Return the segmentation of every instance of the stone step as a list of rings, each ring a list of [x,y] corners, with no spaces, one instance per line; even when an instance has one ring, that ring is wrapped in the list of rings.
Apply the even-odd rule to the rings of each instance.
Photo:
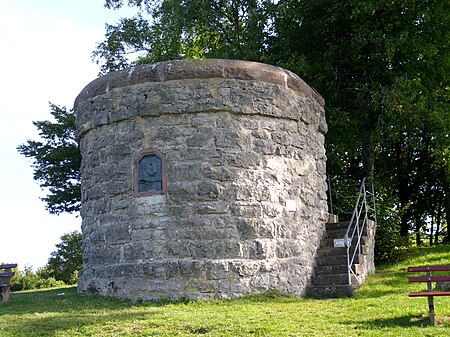
[[[347,248],[343,247],[326,247],[324,248],[319,248],[317,252],[317,257],[318,259],[322,259],[323,257],[336,256],[347,256]],[[356,254],[359,255],[366,255],[367,247],[363,246],[362,245],[360,254]],[[353,246],[354,247],[350,247],[350,257],[352,257],[357,247]]]
[[[334,222],[336,223],[331,222],[327,222],[326,224],[326,228],[327,232],[329,230],[343,229],[347,229],[350,223],[350,221],[342,221],[340,222]],[[362,221],[362,220],[360,220],[360,224],[364,223]]]
[[[342,264],[344,265],[317,265],[315,268],[315,275],[340,274],[347,274],[348,272],[348,268],[346,264]],[[360,274],[364,271],[363,266],[360,264],[354,264],[353,268],[354,268],[355,273],[359,275]]]
[[[345,235],[347,230],[345,229],[334,229],[332,230],[327,230],[325,234],[325,238],[329,239],[344,238]],[[364,229],[363,232],[363,236],[367,235],[367,229]]]
[[[344,221],[346,222],[330,223],[331,222],[326,223],[326,229],[327,231],[332,230],[340,230],[344,229],[345,231],[348,227],[349,223],[349,221]]]
[[[329,298],[344,297],[348,297],[352,296],[354,288],[350,285],[346,284],[347,285],[337,285],[315,286],[309,286],[306,292],[308,297],[319,298]]]
[[[347,248],[343,247],[326,247],[322,248],[319,248],[317,252],[317,255],[319,258],[323,256],[328,256],[333,255],[331,256],[340,255],[346,255],[347,253]]]
[[[317,257],[317,265],[320,266],[341,265],[346,265],[347,263],[347,255],[323,255]],[[356,255],[354,261],[352,261],[356,264],[360,263],[360,256]]]
[[[315,275],[319,275],[336,274],[341,274],[348,273],[348,268],[346,264],[342,264],[344,265],[317,265],[314,270]]]
[[[345,247],[334,247],[326,246],[328,247],[321,246],[323,247],[319,248],[317,252],[318,256],[333,255],[346,255],[347,253],[347,248]],[[360,249],[360,254],[364,255],[368,253],[368,248],[366,245],[362,245]],[[349,250],[350,254],[353,254],[355,250],[357,247],[356,245],[352,245]]]
[[[314,286],[328,286],[343,285],[347,285],[349,281],[349,277],[347,272],[342,274],[336,274],[320,275],[316,275],[312,277],[311,281],[311,285]]]
[[[347,264],[347,256],[345,255],[337,255],[333,256],[322,256],[317,258],[317,265],[322,266],[336,265],[340,265]]]
[[[321,241],[321,248],[332,247],[334,247],[334,238],[323,238]],[[367,236],[362,236],[361,241],[362,245],[366,245],[367,240]],[[338,239],[343,239],[343,237],[339,237],[341,238],[335,238]],[[356,244],[356,237],[354,240]],[[355,246],[355,244],[352,245]]]

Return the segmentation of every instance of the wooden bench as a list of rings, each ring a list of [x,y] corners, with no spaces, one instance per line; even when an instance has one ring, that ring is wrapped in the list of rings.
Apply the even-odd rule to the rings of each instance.
[[[431,324],[434,325],[435,312],[434,311],[434,296],[450,296],[450,291],[433,291],[433,282],[450,282],[450,276],[433,276],[432,272],[450,271],[450,266],[412,266],[408,268],[408,272],[424,272],[427,274],[424,276],[414,276],[408,277],[408,282],[427,282],[427,291],[417,292],[410,292],[409,295],[411,297],[428,297],[429,312],[430,320]]]
[[[0,286],[2,299],[2,303],[6,303],[9,300],[10,296],[10,283],[11,279],[15,274],[15,273],[12,269],[17,267],[17,264],[2,264],[4,265],[0,265]]]

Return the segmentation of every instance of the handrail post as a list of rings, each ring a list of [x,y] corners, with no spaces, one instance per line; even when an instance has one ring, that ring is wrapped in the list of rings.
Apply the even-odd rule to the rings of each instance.
[[[349,283],[351,285],[353,273],[358,283],[359,281],[356,273],[353,269],[353,264],[357,254],[361,255],[362,251],[362,245],[361,241],[365,226],[368,226],[369,220],[369,213],[370,209],[367,198],[367,193],[372,193],[373,206],[374,206],[373,212],[376,213],[375,195],[373,182],[371,179],[371,192],[368,192],[366,186],[366,177],[364,177],[361,182],[358,197],[348,226],[344,238],[344,242],[347,249],[347,260]],[[350,247],[356,233],[357,237],[356,246],[351,257]],[[353,225],[355,226],[351,234],[350,232]],[[374,214],[375,220],[376,222],[376,214]]]

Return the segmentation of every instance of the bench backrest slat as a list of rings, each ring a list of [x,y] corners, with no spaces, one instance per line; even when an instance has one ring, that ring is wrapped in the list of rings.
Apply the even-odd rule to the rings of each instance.
[[[450,276],[419,276],[415,277],[408,277],[408,281],[411,282],[450,282]]]
[[[0,269],[9,269],[16,268],[17,266],[17,264],[1,264],[0,267]]]
[[[438,271],[450,271],[450,265],[446,265],[442,266],[412,266],[408,267],[408,272],[419,272]]]
[[[15,275],[15,272],[0,272],[0,278],[5,278],[9,277],[9,278]]]

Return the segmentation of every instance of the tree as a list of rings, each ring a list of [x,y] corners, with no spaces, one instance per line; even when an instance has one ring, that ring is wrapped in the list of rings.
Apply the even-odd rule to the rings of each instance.
[[[326,100],[328,108],[327,112],[330,125],[329,139],[338,144],[342,142],[342,135],[334,135],[341,130],[334,128],[334,123],[348,123],[349,127],[358,127],[350,135],[359,134],[359,153],[363,175],[373,175],[375,160],[375,151],[374,138],[380,123],[386,123],[386,116],[394,111],[396,107],[406,102],[394,104],[392,94],[403,94],[402,98],[417,97],[426,86],[428,95],[422,95],[424,99],[430,100],[430,104],[438,99],[442,102],[442,97],[433,97],[433,91],[437,89],[443,94],[442,85],[448,84],[448,48],[448,5],[438,0],[406,1],[394,1],[388,2],[380,0],[348,1],[325,0],[305,1],[285,0],[280,3],[275,21],[276,33],[271,44],[272,57],[278,62],[292,68],[305,77],[307,81],[316,87]],[[422,86],[403,85],[405,80],[409,83],[421,80]],[[422,111],[416,111],[416,117]]]
[[[58,281],[62,281],[67,284],[73,284],[77,282],[78,278],[78,273],[83,266],[82,249],[82,234],[77,231],[65,234],[60,238],[61,242],[56,245],[57,251],[52,252],[47,264],[39,273],[39,276],[47,278],[52,277]]]
[[[438,0],[404,1],[384,1],[378,0],[344,1],[328,0],[306,1],[285,0],[280,2],[275,17],[275,30],[268,53],[275,62],[300,74],[323,95],[327,104],[327,118],[329,129],[326,140],[328,160],[328,175],[343,177],[375,176],[380,191],[393,194],[382,198],[393,201],[387,207],[393,213],[398,211],[401,219],[400,234],[404,239],[414,227],[418,233],[428,217],[435,212],[434,206],[424,200],[436,200],[439,193],[448,194],[448,181],[450,176],[448,156],[450,127],[449,90],[449,4]]]
[[[34,171],[33,178],[39,182],[41,188],[48,190],[47,196],[41,199],[46,203],[46,209],[52,214],[59,214],[63,212],[71,213],[76,212],[80,209],[80,200],[81,196],[80,187],[80,171],[81,157],[80,150],[75,135],[75,117],[73,111],[67,111],[65,107],[60,107],[50,103],[51,114],[56,121],[37,121],[33,122],[39,131],[40,140],[36,141],[32,140],[28,140],[26,144],[23,144],[17,147],[18,151],[28,158],[32,158]]]
[[[263,61],[289,69],[298,74],[319,91],[326,101],[326,112],[329,129],[326,139],[328,161],[327,173],[341,181],[351,180],[358,181],[364,176],[372,176],[377,184],[382,207],[381,213],[387,218],[384,234],[406,240],[414,229],[418,243],[430,217],[434,219],[441,229],[447,224],[447,234],[450,239],[450,124],[449,94],[450,46],[448,42],[450,19],[448,2],[437,0],[395,0],[387,2],[383,0],[320,0],[308,1],[286,0],[188,0],[184,1],[164,0],[105,0],[105,6],[114,10],[126,5],[138,8],[138,14],[134,18],[121,19],[117,25],[107,25],[105,40],[98,45],[92,56],[101,64],[103,73],[136,64],[181,58],[216,57]],[[71,152],[73,168],[79,169],[76,152]],[[46,186],[58,185],[65,189],[69,188],[56,181]],[[74,192],[72,201],[80,197]]]
[[[229,58],[249,60],[261,60],[267,47],[268,28],[271,19],[266,9],[274,2],[267,0],[193,0],[181,1],[165,0],[156,2],[147,0],[106,0],[105,7],[113,9],[118,9],[126,4],[136,7],[139,11],[137,15],[132,18],[122,18],[117,25],[106,25],[106,40],[100,43],[92,55],[97,62],[102,63],[102,72],[120,69],[130,64],[130,56],[136,59],[134,63],[152,63],[160,61],[183,58]]]

